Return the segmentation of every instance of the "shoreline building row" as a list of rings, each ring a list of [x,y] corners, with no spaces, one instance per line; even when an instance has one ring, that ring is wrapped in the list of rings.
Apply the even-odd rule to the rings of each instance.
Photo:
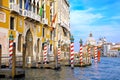
[[[83,47],[83,52],[86,53],[87,53],[87,48],[90,47],[91,49],[91,57],[95,57],[94,56],[95,51],[94,53],[94,47],[97,46],[97,48],[100,52],[101,54],[99,55],[106,57],[120,57],[120,43],[115,43],[107,42],[106,38],[104,37],[98,39],[100,40],[97,41],[95,40],[91,32],[88,37],[84,46]]]
[[[48,61],[54,61],[57,54],[57,49],[59,44],[61,48],[61,57],[62,59],[66,59],[69,54],[70,36],[71,35],[70,30],[70,16],[69,18],[70,13],[69,6],[70,8],[69,2],[66,0],[1,0],[0,3],[0,44],[2,47],[2,52],[0,55],[2,64],[7,64],[10,62],[8,61],[9,55],[9,36],[12,35],[13,35],[14,39],[14,43],[16,44],[16,61],[22,61],[22,58],[24,55],[25,59],[25,63],[26,67],[29,62],[31,67],[32,66],[37,63],[44,59],[43,58],[43,53],[45,41],[47,44],[47,56]],[[26,47],[25,54],[23,54],[23,50],[24,46]]]

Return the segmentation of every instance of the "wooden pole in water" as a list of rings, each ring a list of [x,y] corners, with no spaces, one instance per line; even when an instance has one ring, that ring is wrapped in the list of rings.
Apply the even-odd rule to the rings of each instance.
[[[97,52],[97,46],[95,46],[94,49],[94,58],[95,56],[94,60],[96,64],[97,62],[97,55],[98,57]]]
[[[25,66],[25,60],[26,48],[26,44],[23,44],[23,56],[22,54],[23,60],[23,66],[22,66],[24,70]]]
[[[70,57],[71,61],[71,68],[75,67],[74,66],[74,43],[72,41],[71,44],[70,49],[71,47],[70,51],[71,49],[71,59]]]
[[[71,66],[72,70],[74,67],[74,39],[72,35],[70,39],[71,40],[70,49],[70,54]]]
[[[12,63],[13,51],[13,41],[14,39],[12,33],[11,33],[9,37],[9,67],[11,70],[12,67],[12,65],[13,61]]]
[[[12,78],[14,78],[16,70],[15,71],[15,67],[16,63],[15,65],[16,61],[16,56],[15,58],[16,50],[16,45],[17,44],[13,43],[13,50],[12,63]]]
[[[81,38],[79,42],[80,44],[80,52],[79,50],[80,54],[80,66],[84,65],[83,64],[83,57],[82,44],[83,42]]]
[[[0,43],[0,69],[1,67],[1,59],[2,49],[2,45]]]
[[[91,51],[90,53],[91,49],[88,45],[88,63],[91,64]]]
[[[60,59],[61,52],[60,41],[58,41],[58,53],[57,51],[58,55],[57,53],[58,59],[58,63],[60,63],[61,57]]]
[[[100,54],[101,54],[100,50],[98,50],[98,62],[100,62]]]
[[[44,42],[44,50],[43,54],[44,58],[44,64],[47,64],[47,42]]]

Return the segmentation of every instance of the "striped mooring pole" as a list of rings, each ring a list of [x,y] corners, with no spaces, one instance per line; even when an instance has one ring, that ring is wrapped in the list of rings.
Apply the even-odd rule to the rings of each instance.
[[[57,51],[58,55],[57,53],[58,58],[58,62],[60,62],[61,59],[60,58],[61,52],[60,41],[59,39],[58,44],[58,53]]]
[[[79,44],[80,42],[80,66],[84,65],[83,64],[83,52],[81,51],[83,51],[82,47],[83,49],[82,44],[83,42],[81,38]]]
[[[61,49],[58,45],[58,61],[59,63],[61,59],[60,58],[61,53]]]
[[[12,33],[11,33],[9,37],[9,68],[12,68],[12,63],[13,51],[13,43],[14,39]]]
[[[88,47],[88,58],[89,58],[88,62],[91,63],[91,49],[92,48]]]
[[[97,62],[97,46],[95,46],[94,49],[94,58],[95,56],[94,61],[96,64]]]
[[[71,65],[71,69],[75,68],[74,67],[74,39],[72,35],[70,39],[71,40],[70,49],[70,55]]]
[[[44,50],[43,54],[44,58],[44,64],[47,64],[47,44],[48,43],[44,42]]]

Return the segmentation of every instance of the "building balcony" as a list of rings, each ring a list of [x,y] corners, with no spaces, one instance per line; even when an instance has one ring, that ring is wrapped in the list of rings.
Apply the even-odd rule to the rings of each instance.
[[[36,15],[36,20],[39,21],[40,21],[40,18],[42,18],[38,15]]]
[[[32,12],[31,11],[27,11],[27,17],[32,18]]]
[[[14,3],[10,3],[10,11],[13,12],[19,13],[19,8],[18,4]]]
[[[65,28],[69,31],[70,30],[69,25],[65,24],[62,20],[60,24],[60,25]]]
[[[40,22],[40,16],[39,15],[34,13],[31,11],[24,10],[24,14],[23,17],[24,15],[27,19],[36,21]]]
[[[44,19],[43,17],[42,22],[44,25],[48,25],[48,21],[45,17]]]
[[[19,9],[19,14],[23,16],[24,16],[24,12],[20,7]]]

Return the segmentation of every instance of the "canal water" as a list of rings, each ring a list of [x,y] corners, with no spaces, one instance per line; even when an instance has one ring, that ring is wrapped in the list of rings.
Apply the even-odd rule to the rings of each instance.
[[[62,67],[60,71],[57,71],[49,69],[27,69],[26,72],[27,73],[25,78],[19,79],[16,80],[120,80],[120,58],[113,58],[103,57],[102,59],[101,57],[101,62],[96,64],[94,64],[94,60],[92,60],[92,65],[87,67],[76,67],[73,69],[72,69],[69,67]]]

